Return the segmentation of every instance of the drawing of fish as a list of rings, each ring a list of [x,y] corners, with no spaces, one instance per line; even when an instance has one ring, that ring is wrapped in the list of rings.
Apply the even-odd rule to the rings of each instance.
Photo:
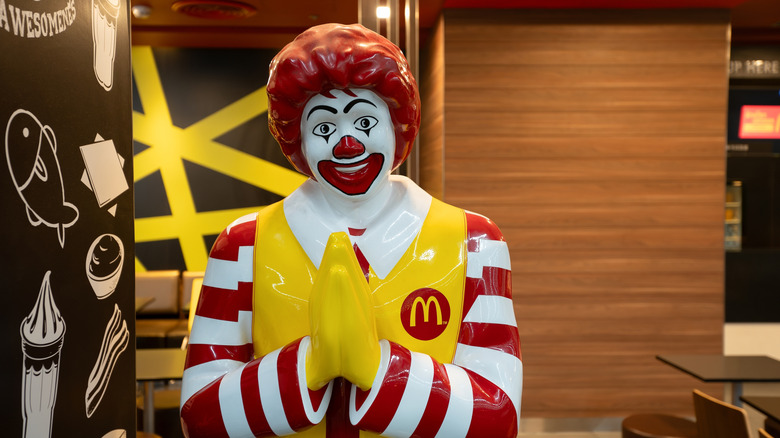
[[[14,184],[19,195],[25,204],[28,219],[31,225],[36,226],[42,224],[57,230],[60,246],[64,248],[65,230],[78,220],[79,212],[75,205],[65,200],[64,187],[60,167],[56,153],[56,138],[50,126],[44,125],[29,111],[18,109],[13,114],[7,124],[5,135],[5,149],[8,167]]]

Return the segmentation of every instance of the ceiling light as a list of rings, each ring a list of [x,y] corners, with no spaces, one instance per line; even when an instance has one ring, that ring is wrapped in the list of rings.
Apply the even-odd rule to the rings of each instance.
[[[250,17],[256,13],[256,8],[249,4],[240,1],[226,0],[179,0],[172,4],[171,9],[176,12],[184,14],[193,17],[220,20],[238,19]]]
[[[150,6],[143,4],[136,4],[138,5],[133,5],[131,9],[133,17],[139,19],[146,19],[150,17],[152,10]]]
[[[386,19],[390,17],[391,11],[390,13],[390,8],[386,6],[381,6],[377,7],[376,12],[377,18],[382,19]]]

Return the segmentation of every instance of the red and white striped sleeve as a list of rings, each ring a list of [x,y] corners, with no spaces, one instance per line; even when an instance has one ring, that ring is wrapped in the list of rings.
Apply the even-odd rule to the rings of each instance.
[[[320,422],[324,416],[329,402],[331,387],[327,386],[319,391],[310,391],[305,385],[305,355],[310,341],[307,336],[255,360],[252,339],[252,308],[254,249],[256,213],[236,220],[218,237],[211,251],[190,336],[182,383],[181,415],[184,432],[190,438],[236,438],[286,435]]]
[[[484,216],[466,212],[468,238],[467,269],[464,298],[463,318],[453,363],[440,363],[425,354],[411,351],[400,345],[383,340],[381,364],[372,389],[364,392],[353,387],[350,402],[350,421],[361,428],[371,430],[389,437],[515,437],[518,431],[522,380],[522,366],[518,332],[511,295],[511,270],[508,247],[496,225]]]

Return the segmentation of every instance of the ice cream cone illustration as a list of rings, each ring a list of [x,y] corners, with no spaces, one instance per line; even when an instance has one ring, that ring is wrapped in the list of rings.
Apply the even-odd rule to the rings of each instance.
[[[51,436],[51,428],[57,392],[61,349],[63,344],[65,329],[65,323],[53,299],[50,281],[51,271],[47,271],[44,276],[34,308],[22,322],[20,329],[22,341],[23,361],[22,410],[24,422],[23,431],[23,438],[47,438]]]

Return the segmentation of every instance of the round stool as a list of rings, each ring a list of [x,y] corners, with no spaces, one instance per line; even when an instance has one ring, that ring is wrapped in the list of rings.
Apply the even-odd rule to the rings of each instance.
[[[643,414],[634,414],[624,419],[622,423],[622,438],[694,438],[698,436],[696,422],[685,418],[671,415],[656,413],[645,413]]]

